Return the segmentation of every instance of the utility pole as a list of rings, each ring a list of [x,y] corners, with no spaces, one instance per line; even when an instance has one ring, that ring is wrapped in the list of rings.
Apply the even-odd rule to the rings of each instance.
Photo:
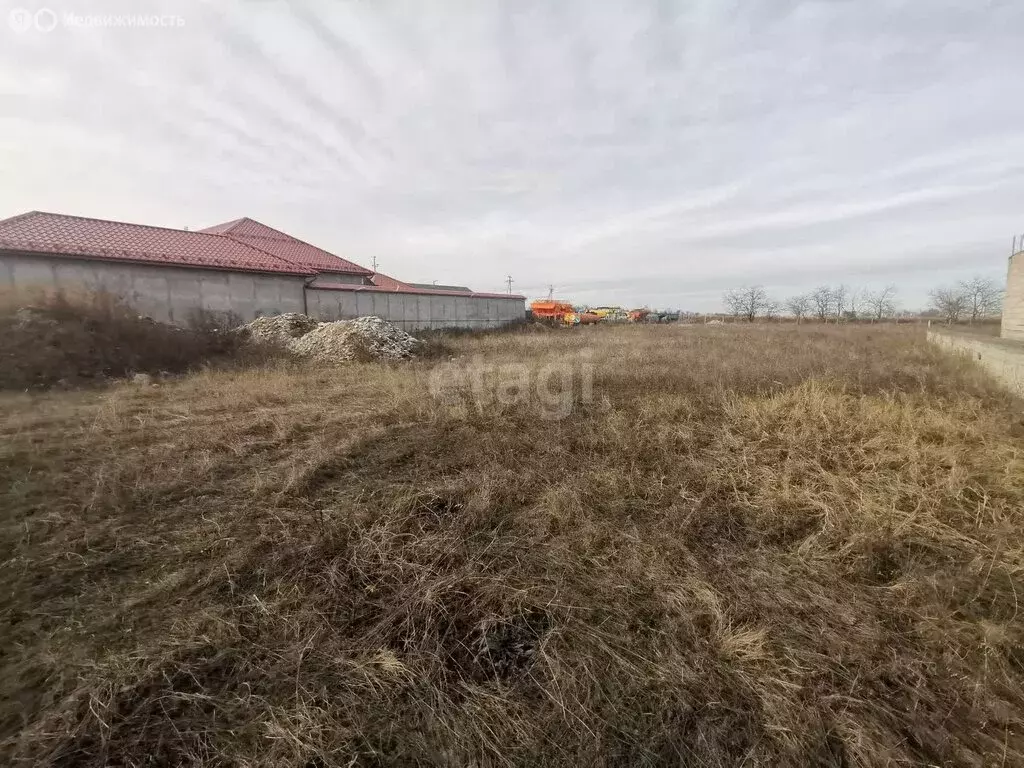
[[[512,289],[513,279],[511,275],[507,275],[506,280],[506,281],[508,288],[508,293],[510,294],[512,293]]]
[[[549,284],[549,291],[548,300],[553,300],[554,286]]]
[[[374,273],[376,274],[377,272],[378,262],[376,256],[374,256],[372,262],[372,268]]]

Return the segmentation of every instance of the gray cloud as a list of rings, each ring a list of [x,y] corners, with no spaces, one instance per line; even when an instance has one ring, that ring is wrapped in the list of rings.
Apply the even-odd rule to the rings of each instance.
[[[203,226],[247,214],[364,264],[376,257],[384,269],[407,279],[463,283],[495,291],[511,273],[521,291],[546,295],[549,283],[572,300],[714,309],[725,288],[760,282],[781,295],[827,281],[867,286],[896,281],[906,304],[921,303],[929,286],[978,272],[1002,277],[1011,234],[1024,231],[1024,101],[1017,97],[1024,64],[1024,4],[1009,1],[861,2],[588,1],[570,2],[268,2],[0,0],[0,25],[14,6],[52,8],[62,20],[51,33],[0,26],[0,216],[33,208],[175,226]],[[172,14],[184,24],[170,27],[66,26],[63,15]]]

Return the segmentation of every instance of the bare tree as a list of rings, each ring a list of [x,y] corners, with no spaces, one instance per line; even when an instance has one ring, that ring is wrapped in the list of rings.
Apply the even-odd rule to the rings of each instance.
[[[766,320],[770,320],[776,317],[781,311],[782,307],[780,303],[774,299],[768,298],[764,305],[762,314]]]
[[[946,320],[947,324],[958,322],[964,313],[967,303],[963,292],[955,287],[944,287],[935,289],[929,294],[931,308],[936,311]]]
[[[846,310],[844,314],[851,320],[858,320],[860,315],[859,307],[861,307],[867,296],[867,291],[862,289],[852,288],[849,293],[849,297]]]
[[[993,279],[976,276],[968,280],[959,283],[958,288],[964,299],[964,313],[972,324],[983,317],[997,313],[1001,306],[1002,291]]]
[[[811,295],[806,294],[803,294],[791,297],[785,301],[785,307],[796,319],[799,324],[810,311],[812,303]]]
[[[831,295],[833,307],[833,311],[837,324],[840,320],[846,307],[849,293],[847,286],[841,284],[831,289]]]
[[[863,295],[863,300],[873,321],[878,322],[895,314],[896,310],[895,297],[897,290],[895,285],[890,284],[877,291],[866,291]]]
[[[726,292],[723,297],[723,301],[734,316],[745,318],[748,322],[752,322],[765,311],[770,301],[765,290],[762,286],[751,286]]]
[[[823,322],[827,321],[832,309],[833,303],[832,289],[827,286],[820,286],[813,291],[810,295],[810,300],[813,306],[814,312],[817,319]]]
[[[723,293],[723,303],[730,314],[736,317],[741,317],[743,304],[740,290],[732,289]]]

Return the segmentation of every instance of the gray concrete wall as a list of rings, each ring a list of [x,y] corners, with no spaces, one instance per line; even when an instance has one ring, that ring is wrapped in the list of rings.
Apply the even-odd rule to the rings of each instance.
[[[1001,383],[1016,394],[1024,396],[1024,344],[1013,341],[975,336],[970,336],[947,332],[928,331],[927,336],[928,340],[947,350],[970,358],[986,369]]]
[[[1018,252],[1009,260],[1007,283],[1003,305],[1001,334],[1003,338],[1014,339],[1024,339],[1024,252]]]
[[[304,277],[221,271],[31,255],[4,254],[0,254],[0,287],[23,288],[104,290],[121,297],[140,313],[159,321],[184,325],[196,310],[231,311],[247,322],[258,316],[303,311]]]
[[[371,314],[379,316],[407,330],[455,328],[492,328],[523,320],[525,316],[525,304],[523,299],[511,299],[368,291],[362,292],[317,289],[313,287],[307,290],[307,301],[310,315],[322,320],[348,319]]]
[[[197,309],[236,313],[245,323],[259,316],[304,311],[321,320],[347,319],[375,314],[407,330],[454,328],[491,328],[522,320],[526,313],[523,299],[316,289],[310,286],[303,301],[305,279],[300,276],[270,275],[32,255],[4,254],[0,255],[0,287],[105,290],[123,298],[140,313],[162,322],[185,324]]]
[[[360,275],[356,275],[349,273],[319,273],[313,282],[314,285],[321,283],[335,283],[359,285],[366,285],[370,284],[366,278]]]

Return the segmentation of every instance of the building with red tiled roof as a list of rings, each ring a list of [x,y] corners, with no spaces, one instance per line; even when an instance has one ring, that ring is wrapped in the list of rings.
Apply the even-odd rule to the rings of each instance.
[[[238,239],[222,235],[33,211],[0,221],[0,250],[70,256],[93,260],[175,265],[197,268],[224,269],[252,272],[310,275],[317,273],[313,268],[295,261],[290,261]]]
[[[261,315],[299,311],[329,320],[375,314],[410,329],[444,327],[490,327],[521,319],[525,313],[524,297],[510,294],[478,293],[451,286],[415,286],[373,271],[254,220],[245,217],[197,231],[182,230],[34,211],[0,221],[0,288],[97,288],[119,295],[144,314],[165,322],[188,323],[198,313],[223,311],[244,322]]]
[[[241,218],[205,229],[199,232],[229,237],[238,242],[252,246],[292,264],[310,268],[326,276],[333,275],[356,275],[368,277],[372,275],[372,271],[249,218]]]

